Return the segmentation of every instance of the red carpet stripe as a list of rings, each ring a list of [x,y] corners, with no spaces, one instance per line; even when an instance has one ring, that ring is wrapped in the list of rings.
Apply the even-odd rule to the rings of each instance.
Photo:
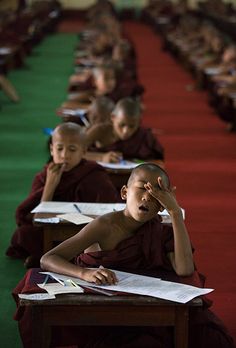
[[[157,129],[159,138],[165,147],[166,151],[166,167],[171,176],[173,184],[177,186],[177,196],[180,203],[186,210],[188,228],[196,250],[195,257],[198,267],[207,277],[207,286],[216,288],[209,298],[214,300],[213,310],[222,318],[236,341],[236,326],[235,322],[236,300],[236,282],[235,261],[236,229],[235,209],[236,193],[236,137],[232,134],[228,134],[225,130],[225,125],[221,122],[207,103],[207,96],[205,92],[193,90],[189,91],[194,82],[191,76],[166,52],[161,51],[161,40],[148,26],[138,23],[126,21],[125,28],[136,45],[139,65],[139,78],[146,88],[144,99],[146,107],[143,123]]]

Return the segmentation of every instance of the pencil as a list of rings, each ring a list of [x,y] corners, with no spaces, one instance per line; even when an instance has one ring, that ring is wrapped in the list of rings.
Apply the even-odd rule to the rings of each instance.
[[[75,286],[73,287],[82,288],[80,286],[75,283],[72,279],[68,279],[68,282],[72,284],[71,285]]]
[[[66,286],[65,282],[62,280],[58,278],[53,274],[54,275],[50,274],[51,277],[59,283],[64,286]]]
[[[46,275],[45,279],[42,285],[43,286],[45,286],[48,281],[49,277],[49,275]]]

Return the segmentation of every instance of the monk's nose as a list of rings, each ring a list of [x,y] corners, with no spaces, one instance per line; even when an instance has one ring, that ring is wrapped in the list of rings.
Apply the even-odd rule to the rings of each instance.
[[[147,191],[143,194],[142,199],[142,201],[150,201],[151,200],[151,196]]]
[[[68,157],[68,152],[69,151],[65,150],[61,152],[61,155],[63,159],[67,159]]]
[[[123,135],[127,136],[128,134],[129,136],[130,131],[128,127],[127,127],[123,129]]]

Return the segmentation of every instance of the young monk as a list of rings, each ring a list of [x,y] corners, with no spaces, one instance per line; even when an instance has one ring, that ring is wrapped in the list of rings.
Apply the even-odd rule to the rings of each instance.
[[[97,124],[105,123],[110,122],[111,114],[114,109],[115,105],[113,101],[109,98],[105,96],[99,96],[101,97],[94,98],[88,108],[87,116],[90,126]]]
[[[171,187],[168,175],[161,167],[150,163],[140,165],[133,170],[127,184],[121,188],[121,197],[127,202],[124,210],[103,215],[99,217],[84,227],[79,233],[48,252],[41,259],[41,267],[46,270],[80,278],[89,282],[99,284],[113,284],[117,282],[116,273],[110,269],[126,271],[154,276],[199,286],[204,286],[199,274],[195,268],[191,244],[188,233],[183,220],[181,209],[175,197],[175,189]],[[157,348],[161,347],[170,348],[174,347],[173,338],[173,331],[168,328],[157,328],[153,322],[153,327],[149,328],[105,328],[77,330],[73,340],[80,348],[85,346],[84,341],[90,347],[150,347]],[[234,348],[233,341],[220,321],[206,306],[206,302],[203,297],[204,306],[190,313],[189,330],[189,348],[209,347],[220,348]],[[173,225],[160,223],[157,213],[164,208],[168,210]],[[63,343],[62,336],[63,329],[57,332],[54,344]],[[77,264],[69,262],[77,256]],[[67,337],[72,338],[71,334]]]
[[[58,125],[53,132],[50,150],[52,161],[44,166],[43,170],[35,176],[29,196],[19,205],[16,211],[16,221],[18,226],[11,239],[11,243],[6,252],[8,256],[19,258],[26,258],[26,266],[28,267],[38,263],[43,251],[42,246],[42,229],[33,225],[31,210],[41,202],[46,201],[58,201],[105,202],[116,202],[120,201],[116,190],[103,168],[94,162],[83,159],[86,149],[84,135],[80,126],[74,123],[69,122]],[[99,182],[99,185],[94,186],[94,182]]]
[[[91,103],[87,104],[86,109],[83,104],[80,109],[77,103],[77,109],[75,103],[75,109],[72,103],[69,108],[64,108],[63,106],[57,110],[57,115],[62,116],[64,121],[67,122],[69,121],[74,122],[84,127],[89,128],[96,124],[105,123],[110,121],[111,114],[115,106],[114,102],[109,98],[105,96],[100,96],[92,99]],[[76,108],[79,115],[73,115],[73,111],[76,112]]]
[[[120,100],[113,111],[111,117],[111,122],[93,126],[87,132],[88,150],[86,154],[86,158],[98,161],[118,163],[122,158],[127,159],[155,160],[155,161],[159,160],[159,164],[163,165],[164,155],[164,150],[162,146],[149,128],[145,128],[140,125],[141,121],[141,107],[139,101],[138,101],[129,97]]]
[[[124,77],[126,76],[125,72],[121,70],[117,71],[117,67],[111,63],[105,63],[96,66],[93,70],[92,75],[92,86],[85,91],[83,86],[81,91],[79,84],[77,87],[78,91],[75,90],[68,94],[68,99],[69,99],[66,103],[69,107],[71,100],[72,102],[85,103],[90,102],[95,97],[106,96],[112,99],[116,103],[120,99],[129,96],[135,97],[139,97],[144,91],[143,87],[128,77],[127,81]],[[120,78],[117,78],[119,74]]]
[[[112,65],[106,65],[102,64],[94,68],[92,72],[93,80],[91,88],[84,91],[83,89],[81,92],[78,85],[78,91],[73,92],[69,94],[69,100],[77,101],[80,102],[91,102],[91,101],[94,97],[101,96],[107,96],[114,95],[114,91],[116,86],[116,76],[114,68]]]

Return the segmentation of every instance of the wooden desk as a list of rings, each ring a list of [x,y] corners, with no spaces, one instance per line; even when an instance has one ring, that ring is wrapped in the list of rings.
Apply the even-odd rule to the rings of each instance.
[[[127,184],[128,180],[132,170],[130,169],[115,169],[105,168],[113,184],[119,192],[123,186]]]
[[[78,294],[59,295],[55,300],[38,301],[20,300],[20,306],[30,306],[32,315],[33,340],[35,348],[42,348],[50,347],[51,331],[51,326],[98,326],[174,326],[175,330],[175,348],[188,348],[188,329],[189,307],[198,307],[202,305],[202,301],[198,298],[191,301],[187,304],[181,304],[146,296],[132,295],[128,296],[124,295],[109,297],[100,295]]]
[[[85,225],[77,225],[66,221],[62,221],[58,223],[52,223],[34,222],[34,225],[42,227],[43,231],[43,253],[45,253],[50,250],[55,246],[55,243],[61,242],[73,236],[82,229]],[[39,213],[35,214],[34,219],[37,218],[42,218],[55,217],[56,215],[57,214],[42,213]]]

